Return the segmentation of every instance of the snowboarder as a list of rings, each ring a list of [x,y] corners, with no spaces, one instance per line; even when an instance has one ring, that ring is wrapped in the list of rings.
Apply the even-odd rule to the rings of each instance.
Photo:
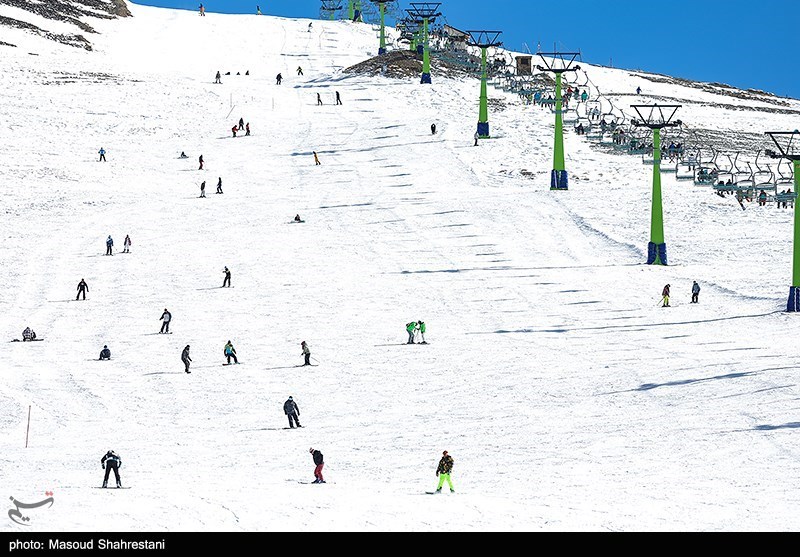
[[[203,4],[201,3],[199,7],[200,15],[204,17],[205,17],[205,8]]]
[[[105,360],[110,360],[111,357],[111,353],[107,345],[104,345],[104,348],[101,350],[99,358],[100,361]]]
[[[288,418],[290,428],[294,428],[296,427],[300,428],[302,427],[299,423],[299,408],[294,401],[292,396],[289,396],[288,400],[284,404],[283,409]]]
[[[637,95],[641,95],[642,90],[641,87],[637,87],[636,91]]]
[[[229,366],[231,362],[231,358],[234,360],[235,364],[239,365],[238,359],[236,355],[236,351],[232,344],[230,340],[226,344],[224,348],[224,354],[227,359],[227,363]]]
[[[126,235],[123,245],[124,246],[123,253],[130,253],[130,248],[132,244],[131,240],[129,236],[130,235]]]
[[[662,300],[663,304],[662,307],[670,307],[669,301],[670,293],[670,287],[671,287],[668,283],[664,288],[662,292],[663,299]]]
[[[302,76],[304,75],[303,72],[302,67],[298,66],[297,70],[297,74],[298,76]]]
[[[311,32],[313,27],[313,24],[310,22],[308,26],[308,32]]]
[[[251,135],[250,130],[250,126],[249,122],[248,122],[245,127],[246,134],[244,135],[249,136]]]
[[[294,219],[294,222],[298,223],[302,223],[303,221],[300,216],[301,215],[297,214]]]
[[[322,106],[323,104],[322,98],[320,93],[317,93],[317,100],[318,106]]]
[[[199,170],[203,170],[204,164],[204,162],[203,155],[200,155],[199,160]]]
[[[100,148],[99,153],[100,157],[98,162],[106,162],[106,158],[105,155],[106,151],[101,146],[101,150]]]
[[[231,287],[231,272],[226,266],[223,271],[224,275],[224,279],[223,283],[222,288],[229,287]]]
[[[185,159],[188,158],[188,157],[183,150],[179,158],[181,159]]]
[[[335,93],[336,101],[336,105],[342,105],[341,97],[339,91],[336,91]]]
[[[279,73],[278,75],[277,73],[276,79],[277,85],[281,85],[283,79],[281,73]]]
[[[436,134],[436,130],[437,128],[435,123],[431,124],[431,134],[434,135]]]
[[[190,348],[188,344],[183,350],[181,355],[181,359],[185,366],[185,371],[187,374],[191,373],[189,369],[192,361],[189,354]]]
[[[700,302],[698,301],[700,290],[701,290],[699,284],[695,281],[693,281],[692,292],[692,299],[691,303],[692,303],[696,304]]]
[[[218,179],[218,183],[216,189],[216,194],[223,194],[222,187],[222,180],[220,176]]]
[[[106,243],[107,248],[106,255],[113,255],[113,240],[110,234],[107,238]]]
[[[316,152],[315,150],[313,153],[316,167],[317,166],[321,165],[321,163]]]
[[[475,140],[474,146],[478,146],[479,144],[479,133],[476,131],[474,135],[474,142]]]
[[[311,355],[310,349],[306,341],[302,341],[301,345],[302,353],[304,357],[304,362],[303,366],[309,366],[311,365],[310,361]]]
[[[244,122],[243,118],[240,118],[238,126],[239,131],[244,129]]]
[[[201,198],[205,198],[206,197],[205,193],[206,181],[203,181],[200,186],[201,192],[199,197]]]
[[[421,319],[418,323],[417,328],[419,330],[422,341],[421,344],[428,344],[425,340],[426,325]]]
[[[320,451],[310,448],[308,453],[312,454],[313,461],[316,467],[314,471],[315,481],[311,483],[317,484],[326,483],[323,478],[322,471],[324,466],[324,462],[323,455]]]
[[[161,316],[160,320],[162,320],[162,326],[159,334],[165,334],[169,333],[169,327],[172,317],[170,312],[165,308],[165,309]]]
[[[117,488],[122,488],[119,470],[122,464],[121,458],[112,450],[110,450],[101,458],[101,467],[105,470],[105,474],[102,488],[107,488],[108,479],[111,471],[113,471],[115,476]]]
[[[35,333],[33,331],[30,327],[26,327],[23,332],[22,334],[22,338],[23,342],[29,342],[33,341],[36,337]]]
[[[238,128],[235,124],[232,128],[232,133],[234,138],[238,136],[237,135]]]
[[[411,322],[406,325],[406,329],[408,333],[409,336],[407,344],[414,344],[414,337],[417,324],[416,322]]]
[[[216,73],[215,80],[215,84],[221,84],[221,75],[220,71],[217,71]]]
[[[84,279],[81,279],[81,280],[78,285],[77,289],[78,293],[76,297],[76,301],[81,297],[79,296],[83,295],[83,300],[87,299],[86,298],[86,294],[88,291],[88,286]]]
[[[257,15],[262,15],[262,13],[260,9],[260,6],[257,5]]]
[[[441,490],[445,481],[448,483],[451,493],[455,493],[451,478],[451,474],[454,463],[453,457],[449,456],[448,451],[444,451],[442,457],[439,462],[436,472],[436,475],[439,479],[438,486],[435,493],[441,493]]]

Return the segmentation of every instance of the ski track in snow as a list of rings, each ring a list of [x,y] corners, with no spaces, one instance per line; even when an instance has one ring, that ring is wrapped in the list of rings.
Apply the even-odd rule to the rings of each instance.
[[[370,26],[316,20],[311,34],[305,20],[180,12],[131,5],[133,19],[98,22],[93,54],[11,31],[0,78],[4,197],[0,201],[2,328],[11,340],[29,324],[46,342],[5,344],[0,389],[0,470],[9,494],[25,502],[53,489],[55,506],[32,512],[31,530],[714,530],[798,529],[800,389],[793,376],[800,349],[789,341],[795,318],[781,313],[790,278],[791,212],[739,206],[704,189],[663,176],[666,235],[673,268],[643,266],[649,233],[651,169],[635,157],[605,154],[568,131],[565,144],[572,191],[549,192],[553,115],[493,89],[508,105],[490,114],[494,138],[472,147],[479,82],[436,78],[433,85],[347,75],[339,71],[374,54],[377,42]],[[649,95],[693,101],[679,115],[692,126],[752,133],[785,128],[787,116],[718,108],[713,103],[746,104],[679,85],[646,82],[629,72],[583,65],[603,92],[628,92],[645,82]],[[88,489],[103,480],[98,458],[111,447],[122,455],[124,492]],[[436,462],[445,448],[454,456],[456,496],[419,497],[434,487]],[[428,325],[428,346],[405,346],[404,323],[422,318]],[[300,404],[303,429],[287,432],[281,403],[291,394]],[[299,485],[312,479],[311,445],[325,453],[327,486]],[[102,257],[108,233],[120,249],[126,233],[133,241],[131,254]],[[246,366],[221,367],[223,345],[230,338]],[[320,367],[299,369],[301,340],[307,340]],[[242,116],[254,135],[234,138],[225,133]],[[191,343],[194,373],[184,375],[179,351]],[[157,335],[164,307],[173,312],[172,335]],[[665,283],[673,284],[673,308],[657,308]],[[692,279],[703,285],[700,305],[688,305]],[[23,449],[28,405],[32,405],[31,446]],[[89,283],[87,301],[73,301],[81,277]],[[224,265],[232,269],[234,289],[220,289]],[[108,343],[114,359],[89,362]],[[208,199],[198,199],[200,181],[207,180]],[[108,163],[96,162],[99,147],[107,149]],[[234,73],[213,85],[215,71]],[[334,107],[335,90],[341,91],[344,106]],[[221,175],[225,195],[212,194]],[[298,212],[307,222],[287,226]],[[196,171],[202,153],[207,170]]]

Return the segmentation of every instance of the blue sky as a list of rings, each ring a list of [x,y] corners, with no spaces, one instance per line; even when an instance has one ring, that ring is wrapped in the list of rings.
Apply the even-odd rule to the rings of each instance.
[[[452,0],[442,2],[441,10],[450,24],[461,29],[491,29],[504,31],[503,40],[508,48],[524,51],[526,44],[534,53],[539,42],[544,50],[551,50],[554,42],[560,50],[581,50],[585,61],[706,81],[721,82],[744,88],[760,89],[800,99],[800,67],[792,68],[800,43],[797,30],[800,19],[800,0],[668,0],[657,2],[642,0],[567,0],[563,2],[537,2],[529,0]],[[257,3],[266,14],[294,17],[319,17],[320,0],[211,0],[203,2],[209,12],[254,13]],[[196,10],[200,0],[134,0],[138,4]],[[401,0],[402,8],[408,8],[409,0]]]

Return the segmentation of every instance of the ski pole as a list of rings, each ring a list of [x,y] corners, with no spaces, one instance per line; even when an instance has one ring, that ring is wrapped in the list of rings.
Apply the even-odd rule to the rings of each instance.
[[[312,356],[312,357],[309,358],[318,364],[320,364],[320,363],[317,359]]]

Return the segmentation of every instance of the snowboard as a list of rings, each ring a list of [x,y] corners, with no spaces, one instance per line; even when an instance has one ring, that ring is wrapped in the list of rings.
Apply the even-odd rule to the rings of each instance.
[[[433,495],[437,494],[441,494],[445,492],[439,492],[437,493],[436,491],[432,492],[427,492],[426,490],[425,494]],[[450,495],[455,495],[455,493],[451,492],[450,491]]]
[[[300,221],[291,221],[287,224],[299,224],[307,222],[303,220],[302,220]]]
[[[224,367],[236,365],[242,365],[242,362],[237,363],[239,364],[233,363],[229,364],[225,363],[221,365]]]
[[[20,339],[14,339],[10,342],[33,342],[44,341],[44,339],[42,338],[37,338],[29,341],[24,341]]]
[[[104,488],[101,486],[93,486],[94,488],[99,489],[113,490],[120,489],[131,489],[131,487],[130,486],[116,487],[110,487]]]

